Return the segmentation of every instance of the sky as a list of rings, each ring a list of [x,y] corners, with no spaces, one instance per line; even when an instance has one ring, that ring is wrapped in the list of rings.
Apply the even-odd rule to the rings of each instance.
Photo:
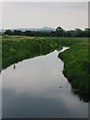
[[[47,26],[48,27],[57,28],[59,26],[67,30],[69,29],[73,29],[77,28],[84,29],[88,27],[88,2],[82,1],[84,2],[26,2],[22,1],[24,2],[3,2],[2,5],[2,28],[35,28],[39,28]]]

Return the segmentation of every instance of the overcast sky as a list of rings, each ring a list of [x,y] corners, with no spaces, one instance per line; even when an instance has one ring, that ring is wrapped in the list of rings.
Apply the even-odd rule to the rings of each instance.
[[[87,27],[88,27],[88,3],[86,2],[56,2],[56,3],[51,2],[39,3],[41,2],[36,3],[26,2],[5,2],[3,3],[2,19],[2,27],[5,28],[37,28],[44,27],[44,26],[56,28],[58,26],[60,26],[65,29],[72,29],[79,28],[83,29]]]

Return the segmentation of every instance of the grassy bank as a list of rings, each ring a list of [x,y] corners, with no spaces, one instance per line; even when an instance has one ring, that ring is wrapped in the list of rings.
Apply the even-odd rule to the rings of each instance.
[[[82,42],[72,46],[71,48],[64,52],[59,55],[59,56],[64,62],[64,73],[65,75],[68,79],[71,84],[72,88],[74,88],[74,92],[77,93],[78,93],[82,96],[80,97],[84,96],[84,98],[89,99],[87,98],[88,96],[88,84],[89,86],[88,81],[88,45],[86,41],[84,42]]]
[[[23,60],[27,58],[29,58],[40,55],[49,53],[50,52],[59,47],[59,45],[55,43],[55,42],[50,39],[47,40],[47,39],[39,37],[38,38],[36,37],[29,37],[21,36],[23,37],[15,36],[3,36],[2,44],[3,46],[2,61],[3,61],[2,64],[2,68],[5,68],[14,63],[18,63],[16,62]]]
[[[80,94],[82,98],[87,98],[88,94],[88,39],[86,38],[69,38],[51,37],[37,37],[15,36],[3,36],[3,42],[2,40],[3,47],[3,51],[2,56],[3,60],[2,61],[2,67],[5,68],[12,64],[27,58],[29,58],[40,55],[46,54],[62,46],[68,46],[71,48],[67,50],[59,55],[59,56],[64,62],[65,63],[64,68],[64,73],[65,75],[68,79],[72,86],[78,94]]]

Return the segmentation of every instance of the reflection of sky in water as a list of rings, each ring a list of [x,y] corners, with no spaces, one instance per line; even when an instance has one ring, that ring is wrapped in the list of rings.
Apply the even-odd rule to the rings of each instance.
[[[73,95],[72,96],[70,85],[67,80],[63,75],[62,73],[63,67],[63,63],[58,57],[57,59],[58,53],[59,52],[55,51],[47,55],[33,58],[28,60],[24,60],[24,61],[19,63],[14,66],[10,66],[8,69],[4,70],[2,74],[3,74],[3,117],[87,117],[88,111],[88,104],[85,103],[79,100],[79,98]],[[15,69],[12,68],[14,67]]]

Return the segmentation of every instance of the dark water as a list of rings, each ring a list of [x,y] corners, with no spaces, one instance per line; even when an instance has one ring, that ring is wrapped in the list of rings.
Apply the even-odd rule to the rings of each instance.
[[[75,97],[71,91],[71,87],[67,80],[64,76],[62,72],[63,68],[63,62],[57,57],[59,52],[55,50],[55,51],[47,55],[43,56],[36,57],[31,59],[25,60],[9,67],[2,72],[3,84],[3,96],[2,101],[3,99],[2,108],[2,116],[5,118],[20,118],[18,117],[25,118],[81,118],[87,118],[88,116],[88,103],[86,103],[82,101],[76,96]],[[62,52],[63,51],[67,48],[63,48]]]

